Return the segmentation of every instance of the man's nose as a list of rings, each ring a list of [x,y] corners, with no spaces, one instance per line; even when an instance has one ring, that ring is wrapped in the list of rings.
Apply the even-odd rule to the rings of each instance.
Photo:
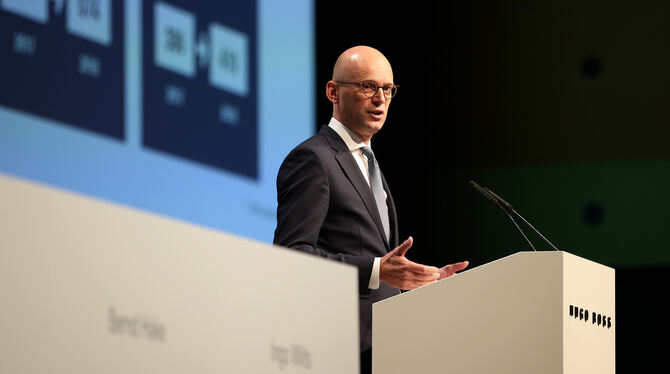
[[[384,95],[384,92],[382,87],[379,87],[375,93],[372,97],[373,102],[377,103],[375,104],[380,104],[384,102],[386,99]]]

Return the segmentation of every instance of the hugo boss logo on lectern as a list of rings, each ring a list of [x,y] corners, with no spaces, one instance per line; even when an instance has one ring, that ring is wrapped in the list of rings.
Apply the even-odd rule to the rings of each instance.
[[[612,327],[612,317],[600,313],[592,312],[591,313],[588,309],[577,306],[571,305],[569,307],[569,316],[589,324],[609,329]]]

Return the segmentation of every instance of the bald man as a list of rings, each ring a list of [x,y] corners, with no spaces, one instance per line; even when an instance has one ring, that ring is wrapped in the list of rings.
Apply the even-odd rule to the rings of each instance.
[[[393,97],[397,91],[390,62],[377,50],[366,46],[357,46],[344,51],[335,62],[332,79],[326,85],[326,96],[333,104],[333,115],[329,123],[315,135],[296,147],[284,160],[277,177],[278,205],[274,243],[356,266],[358,270],[361,364],[363,373],[370,372],[372,325],[372,304],[406,290],[413,289],[452,275],[466,267],[467,261],[438,268],[414,263],[406,258],[405,254],[414,241],[411,237],[399,244],[395,206],[389,188],[380,171],[376,177],[370,167],[375,161],[370,149],[372,136],[382,129]],[[375,180],[381,179],[380,186],[375,194]]]

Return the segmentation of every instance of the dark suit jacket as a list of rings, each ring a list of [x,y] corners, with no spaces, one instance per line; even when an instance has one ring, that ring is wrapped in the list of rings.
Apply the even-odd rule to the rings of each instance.
[[[273,243],[356,266],[358,268],[361,352],[371,347],[372,303],[397,294],[400,291],[381,282],[378,290],[370,290],[368,286],[375,257],[381,257],[398,245],[398,233],[395,207],[388,187],[382,175],[383,186],[386,192],[391,232],[391,243],[387,243],[373,193],[349,149],[339,135],[328,126],[324,126],[319,133],[297,146],[284,160],[277,177],[278,203],[277,215],[278,221]]]

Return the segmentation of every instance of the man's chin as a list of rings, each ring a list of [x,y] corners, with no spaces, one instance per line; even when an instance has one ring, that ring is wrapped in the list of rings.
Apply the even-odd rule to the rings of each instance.
[[[375,134],[382,129],[384,122],[385,121],[369,121],[366,125],[366,130],[368,130],[371,134]]]

